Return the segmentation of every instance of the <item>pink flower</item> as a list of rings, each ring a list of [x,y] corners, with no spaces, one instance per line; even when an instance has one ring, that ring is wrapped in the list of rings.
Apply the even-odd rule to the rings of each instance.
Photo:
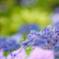
[[[54,52],[52,51],[43,49],[36,47],[30,54],[30,55],[28,59],[54,59]]]
[[[10,54],[7,58],[8,59],[26,59],[27,54],[26,53],[24,49],[22,48],[19,49]]]
[[[29,56],[29,57],[27,55],[24,49],[22,48],[19,49],[15,51],[10,55],[6,58],[9,59],[54,59],[54,52],[50,50],[47,50],[37,47],[36,48],[35,47],[33,51],[31,51],[31,52]],[[28,58],[26,58],[27,56]]]
[[[2,50],[0,50],[0,59],[6,59],[4,55],[4,51]]]

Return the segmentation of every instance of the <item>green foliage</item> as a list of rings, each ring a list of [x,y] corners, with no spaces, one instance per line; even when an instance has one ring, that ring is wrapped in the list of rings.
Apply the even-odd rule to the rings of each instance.
[[[7,52],[4,52],[4,56],[8,56],[9,54],[8,50]]]
[[[0,3],[0,34],[3,35],[11,35],[17,32],[19,27],[24,23],[36,23],[42,27],[46,26],[51,23],[50,22],[48,19],[49,15],[51,12],[53,6],[58,5],[58,0],[37,0],[37,2],[36,6],[32,7],[25,8],[27,7],[23,6],[20,6],[22,5],[18,2],[17,1],[19,0],[1,0]],[[4,10],[3,8],[4,6]],[[3,9],[3,10],[2,11],[2,9]],[[44,23],[43,24],[43,22],[44,22]]]
[[[32,50],[32,47],[28,47],[28,49],[26,49],[26,52],[28,56]]]

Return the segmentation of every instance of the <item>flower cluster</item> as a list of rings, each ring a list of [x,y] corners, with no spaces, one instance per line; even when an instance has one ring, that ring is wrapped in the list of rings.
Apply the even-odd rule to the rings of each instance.
[[[31,33],[28,35],[28,40],[22,43],[23,46],[25,47],[28,47],[28,46],[38,46],[38,47],[41,47],[45,49],[50,49],[50,50],[54,50],[55,51],[56,57],[59,57],[59,53],[58,50],[59,50],[59,30],[56,27],[53,27],[53,28],[47,28],[46,26],[42,31],[39,32],[36,32],[36,31],[31,31]],[[58,53],[58,54],[57,54]]]
[[[14,40],[9,39],[9,38],[4,37],[2,38],[1,36],[0,41],[0,49],[3,49],[6,53],[6,51],[10,52],[19,48],[20,48],[20,44],[18,43]]]
[[[30,33],[31,30],[37,30],[35,31],[40,30],[39,26],[36,24],[25,24],[22,26],[21,27],[19,30],[19,32],[23,34],[26,34]]]
[[[42,49],[37,47],[35,48],[34,48],[33,52],[32,50],[29,56],[27,58],[27,55],[24,48],[21,48],[15,51],[11,54],[7,56],[7,59],[54,59],[54,52],[53,51]],[[43,53],[42,54],[42,52],[43,52]]]
[[[23,25],[25,26],[20,29],[20,33],[25,34],[29,34],[27,36],[27,40],[26,40],[22,42],[21,40],[21,47],[18,41],[22,39],[19,38],[22,38],[19,33],[16,34],[11,37],[11,40],[8,36],[8,38],[4,37],[0,37],[0,50],[4,50],[1,52],[7,52],[5,51],[10,52],[12,52],[7,56],[6,57],[8,59],[27,59],[25,58],[30,59],[48,59],[48,58],[50,56],[52,57],[50,58],[49,59],[54,59],[54,54],[55,56],[55,58],[59,58],[59,32],[58,25],[59,23],[56,24],[52,25],[54,26],[48,26],[44,28],[44,29],[39,32],[37,32],[38,28],[37,26],[32,24],[30,25],[25,25],[27,26]],[[29,54],[28,55],[27,57],[27,54],[28,53],[31,53]],[[2,56],[4,56],[4,59],[5,57],[2,53]],[[27,52],[28,50],[30,52]],[[18,49],[19,48],[21,49]],[[14,50],[16,51],[13,51]]]

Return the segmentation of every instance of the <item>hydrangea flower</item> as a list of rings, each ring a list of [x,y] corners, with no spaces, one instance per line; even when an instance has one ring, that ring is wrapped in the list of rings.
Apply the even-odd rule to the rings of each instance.
[[[50,50],[46,50],[38,47],[34,47],[36,48],[32,51],[31,52],[29,57],[27,58],[30,59],[54,59],[54,52]]]
[[[27,56],[27,55],[24,49],[25,48],[21,48],[13,52],[8,56],[7,55],[7,59],[54,59],[54,52],[50,50],[46,50],[36,47],[35,47],[33,51],[32,50],[29,56]]]
[[[0,40],[0,49],[4,49],[2,50],[10,52],[19,48],[20,48],[20,44],[15,41],[16,40],[12,40],[10,39],[5,37],[1,37]]]
[[[8,54],[7,59],[26,59],[27,54],[26,53],[24,49],[22,48],[19,49],[13,52],[9,55]]]
[[[23,34],[27,34],[32,30],[36,30],[36,31],[40,29],[38,25],[36,24],[24,24],[19,30],[19,32]]]
[[[36,46],[41,47],[45,49],[55,50],[53,51],[58,52],[59,50],[59,39],[58,41],[59,37],[59,30],[58,29],[53,27],[54,28],[49,28],[45,27],[42,31],[38,32],[32,31],[31,32],[28,36],[28,40],[22,43],[23,46],[25,47],[32,46]],[[59,57],[58,55],[59,55],[59,52],[57,56],[57,53],[56,56]]]

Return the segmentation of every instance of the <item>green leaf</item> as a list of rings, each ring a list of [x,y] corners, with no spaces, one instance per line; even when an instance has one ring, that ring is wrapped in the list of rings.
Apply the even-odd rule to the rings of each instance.
[[[28,47],[28,49],[26,49],[26,53],[29,55],[32,50],[32,47]]]
[[[4,56],[10,55],[9,54],[8,50],[7,52],[4,52]]]

